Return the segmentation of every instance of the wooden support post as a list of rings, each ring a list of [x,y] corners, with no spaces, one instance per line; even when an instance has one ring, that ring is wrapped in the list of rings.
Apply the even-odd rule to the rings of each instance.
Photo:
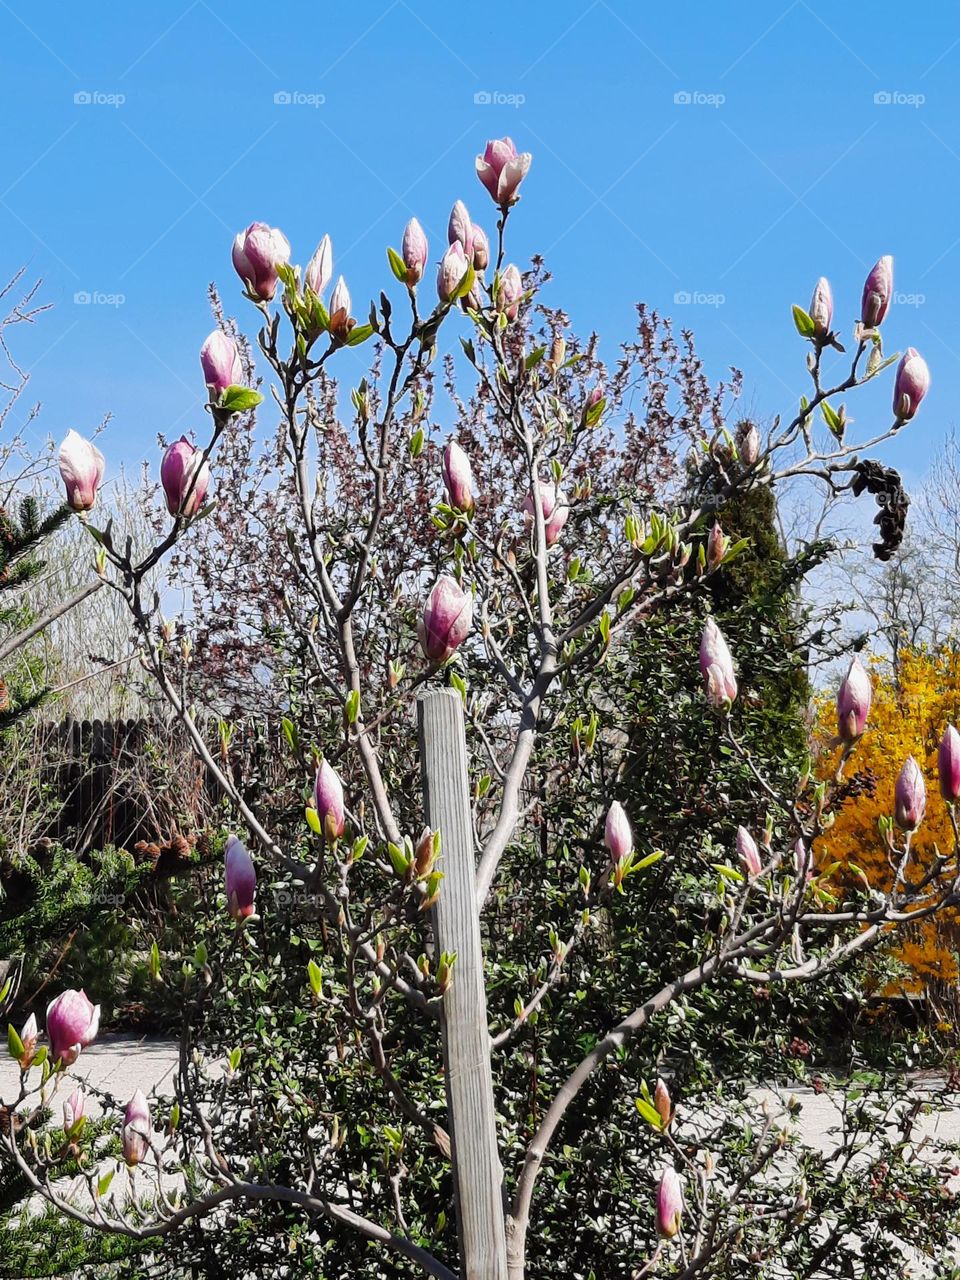
[[[455,689],[429,691],[418,698],[418,722],[426,824],[441,833],[441,868],[444,874],[434,914],[437,949],[457,954],[452,984],[443,997],[442,1027],[446,1090],[450,1124],[462,1280],[507,1280],[503,1176],[497,1141],[480,929],[475,894],[475,859],[462,702]]]

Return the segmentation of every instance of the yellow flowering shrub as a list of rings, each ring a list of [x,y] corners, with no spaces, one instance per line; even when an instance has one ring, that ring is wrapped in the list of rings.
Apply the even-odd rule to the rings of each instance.
[[[927,651],[922,649],[901,651],[897,680],[886,665],[876,659],[868,664],[875,692],[867,729],[845,770],[846,795],[832,830],[824,840],[823,857],[862,869],[873,886],[889,890],[894,873],[877,829],[878,818],[894,814],[894,785],[905,759],[912,754],[923,772],[927,787],[927,814],[912,843],[912,866],[927,866],[936,848],[944,852],[952,849],[953,835],[947,807],[940,795],[937,771],[937,749],[946,724],[960,722],[960,653],[950,650]],[[902,989],[920,991],[957,982],[960,945],[960,910],[949,910],[900,932],[894,953],[916,976],[902,984]],[[826,778],[835,771],[840,754],[834,739],[837,730],[835,700],[824,698],[819,708],[817,736],[819,775]]]

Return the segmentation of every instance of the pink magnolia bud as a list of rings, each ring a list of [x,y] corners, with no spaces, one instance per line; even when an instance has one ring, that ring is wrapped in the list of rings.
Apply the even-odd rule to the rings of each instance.
[[[330,319],[329,326],[331,334],[343,341],[349,336],[350,331],[355,325],[355,321],[351,315],[351,297],[342,274],[338,279],[331,296],[329,312]]]
[[[450,505],[455,508],[468,514],[473,511],[475,504],[473,493],[473,480],[470,460],[465,451],[454,441],[450,441],[444,451],[442,461],[442,477]]]
[[[218,328],[211,333],[201,347],[200,360],[206,384],[211,393],[211,400],[215,403],[219,401],[222,394],[228,387],[242,383],[243,377],[243,366],[234,340],[222,330]]]
[[[908,421],[913,418],[930,385],[929,367],[914,347],[909,347],[904,353],[898,365],[895,378],[893,401],[893,412],[899,421]]]
[[[960,734],[953,725],[948,725],[940,742],[938,754],[938,768],[941,793],[946,802],[953,804],[960,798]]]
[[[746,466],[754,466],[758,459],[760,450],[760,437],[758,429],[752,422],[744,421],[738,429],[737,436],[738,447],[741,461]]]
[[[470,265],[459,240],[455,240],[445,252],[438,271],[437,282],[438,296],[442,302],[451,302],[455,299]]]
[[[923,820],[926,804],[926,789],[924,779],[919,767],[913,757],[909,756],[905,762],[898,777],[895,788],[895,817],[898,827],[907,832],[915,832]]]
[[[28,1070],[36,1054],[38,1035],[38,1027],[35,1014],[31,1014],[26,1021],[20,1031],[19,1038],[23,1047],[23,1052],[18,1061],[21,1069]]]
[[[510,322],[515,320],[519,312],[520,303],[523,293],[523,287],[522,278],[518,269],[515,265],[509,264],[499,278],[496,300],[497,309],[504,314]]]
[[[152,1132],[152,1124],[150,1112],[145,1096],[138,1088],[126,1107],[121,1134],[123,1155],[128,1167],[134,1167],[145,1159],[149,1151]]]
[[[548,548],[555,544],[568,518],[570,509],[568,501],[562,489],[555,484],[545,484],[539,480],[540,503],[545,525],[545,541]],[[528,492],[522,503],[522,509],[528,518],[528,523],[532,524],[535,509],[532,493]]]
[[[861,307],[861,320],[864,326],[871,329],[879,326],[885,317],[893,293],[893,257],[887,254],[877,262],[866,279],[863,289]]]
[[[865,731],[872,701],[873,690],[870,678],[858,657],[854,656],[838,691],[837,700],[838,732],[841,741],[848,745],[857,741]]]
[[[202,506],[210,483],[210,470],[208,462],[203,459],[202,451],[195,447],[185,436],[166,448],[160,467],[160,475],[169,514],[189,519],[196,515]]]
[[[798,879],[805,877],[808,882],[814,877],[813,862],[803,838],[798,838],[794,844],[793,851],[794,870]]]
[[[702,636],[699,654],[699,666],[706,685],[707,696],[712,705],[719,706],[726,701],[733,701],[737,698],[738,689],[732,656],[720,629],[713,619],[709,618],[706,622]]]
[[[412,218],[405,228],[402,244],[402,257],[407,269],[407,285],[411,287],[419,283],[423,276],[428,256],[428,241],[417,218]]]
[[[479,178],[495,202],[503,208],[519,201],[518,188],[529,170],[532,160],[531,153],[518,153],[514,144],[509,137],[488,141],[483,156],[477,156],[476,169]]]
[[[674,1113],[670,1094],[667,1086],[663,1079],[658,1078],[654,1093],[654,1106],[660,1118],[662,1127],[665,1131],[669,1127]]]
[[[316,809],[327,842],[332,844],[342,836],[345,828],[344,794],[342,783],[335,769],[324,759],[321,763],[315,780],[314,799]]]
[[[448,241],[451,245],[459,242],[468,261],[472,260],[474,252],[473,225],[466,207],[463,201],[458,200],[453,207],[448,224]]]
[[[224,867],[225,879],[225,889],[230,917],[239,922],[254,914],[255,893],[257,877],[255,867],[249,852],[244,845],[236,836],[231,834],[226,842]]]
[[[485,270],[489,264],[490,258],[490,249],[488,237],[482,227],[474,223],[472,227],[473,249],[473,264],[476,270],[481,271]]]
[[[305,284],[315,294],[319,297],[324,293],[332,278],[333,267],[332,244],[329,234],[325,234],[318,246],[305,271]]]
[[[85,1112],[85,1096],[81,1090],[77,1088],[63,1104],[63,1126],[66,1137],[70,1139],[78,1135]]]
[[[98,488],[102,480],[105,467],[105,459],[98,449],[90,442],[71,429],[60,445],[58,460],[60,474],[66,489],[66,501],[75,512],[86,512],[93,508],[96,502]]]
[[[822,276],[817,282],[811,300],[809,314],[814,323],[816,336],[823,337],[830,331],[833,314],[833,301],[831,288],[828,279]]]
[[[615,800],[611,804],[606,817],[605,826],[604,841],[614,864],[618,863],[633,850],[633,842],[631,828],[626,814],[621,804]]]
[[[280,230],[259,222],[253,222],[247,229],[236,236],[232,252],[233,265],[252,297],[262,301],[270,301],[275,295],[278,283],[277,264],[288,264],[290,257],[290,244]]]
[[[738,828],[736,844],[739,858],[748,875],[752,879],[760,875],[762,868],[762,863],[758,847],[754,839],[747,829],[741,825]]]
[[[683,1207],[683,1197],[682,1186],[678,1175],[672,1166],[668,1166],[662,1174],[656,1195],[656,1224],[659,1235],[666,1239],[672,1239],[680,1230]]]
[[[726,552],[728,543],[719,522],[715,520],[707,540],[707,566],[710,571],[714,570],[720,565]]]
[[[82,1049],[92,1042],[98,1031],[100,1015],[100,1005],[94,1006],[82,990],[67,989],[48,1005],[46,1016],[46,1029],[50,1044],[51,1056],[55,1064],[59,1059],[66,1067],[75,1062]]]
[[[473,601],[471,595],[463,591],[452,577],[444,575],[438,579],[427,600],[418,627],[418,637],[426,657],[435,663],[444,663],[466,638],[472,623]]]

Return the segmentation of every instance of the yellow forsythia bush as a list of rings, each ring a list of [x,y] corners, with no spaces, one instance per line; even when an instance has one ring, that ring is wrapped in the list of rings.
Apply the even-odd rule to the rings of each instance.
[[[927,866],[936,845],[943,853],[952,849],[953,835],[947,807],[940,795],[937,768],[937,749],[946,724],[960,722],[960,651],[901,650],[896,677],[888,664],[875,660],[867,663],[875,690],[867,729],[845,768],[845,799],[819,856],[863,869],[872,885],[884,891],[892,885],[893,872],[877,828],[877,819],[894,813],[894,786],[905,759],[912,754],[924,773],[928,798],[926,815],[912,842],[913,866]],[[960,910],[948,910],[901,932],[894,953],[916,976],[900,985],[902,990],[919,991],[957,982],[960,947]],[[816,744],[818,753],[817,770],[822,778],[835,772],[840,752],[835,739],[837,725],[835,700],[824,698],[818,709]]]

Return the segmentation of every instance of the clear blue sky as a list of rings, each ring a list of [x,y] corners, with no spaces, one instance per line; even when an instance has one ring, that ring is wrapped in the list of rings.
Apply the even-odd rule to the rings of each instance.
[[[154,454],[155,434],[202,425],[198,347],[211,326],[204,289],[213,278],[248,322],[229,259],[232,234],[255,218],[283,227],[303,264],[326,231],[357,304],[391,284],[384,252],[414,213],[427,229],[436,261],[451,203],[461,196],[492,231],[492,206],[472,170],[485,139],[508,133],[535,158],[515,220],[511,256],[520,262],[541,248],[555,277],[548,300],[567,309],[580,332],[599,327],[608,357],[632,325],[632,303],[641,298],[693,328],[712,375],[735,363],[745,372],[745,403],[762,415],[791,409],[804,385],[803,348],[789,321],[790,302],[806,305],[816,276],[829,275],[845,331],[856,316],[864,273],[880,254],[895,254],[898,302],[885,323],[888,351],[913,344],[929,359],[934,385],[913,430],[885,454],[914,478],[951,424],[960,381],[957,299],[960,292],[960,10],[954,3],[841,5],[815,0],[653,4],[613,0],[457,4],[378,0],[356,5],[177,2],[153,5],[0,2],[4,160],[0,190],[3,272],[24,264],[41,277],[54,312],[15,342],[45,409],[41,426],[58,438],[69,426],[88,433],[107,411],[115,415],[104,447],[112,464]],[[852,409],[860,428],[886,425],[889,386]],[[122,304],[74,302],[80,292],[123,296]],[[718,304],[674,304],[680,291],[712,296]],[[513,102],[477,103],[482,92],[511,96]],[[283,92],[323,102],[274,103]]]

